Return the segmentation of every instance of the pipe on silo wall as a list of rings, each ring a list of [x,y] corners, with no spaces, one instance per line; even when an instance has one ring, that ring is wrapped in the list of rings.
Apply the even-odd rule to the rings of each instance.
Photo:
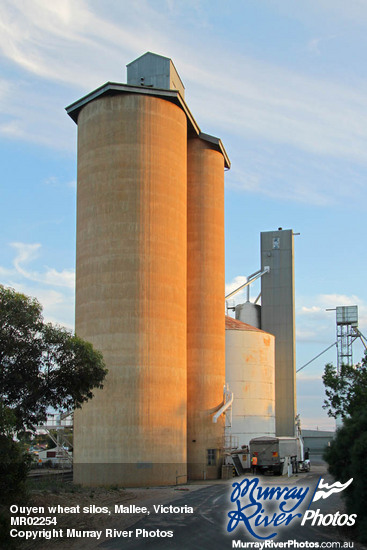
[[[88,485],[118,484],[125,486],[172,484],[186,482],[186,292],[187,123],[185,114],[181,108],[165,100],[140,94],[119,94],[95,99],[82,108],[78,118],[77,254],[76,263],[76,333],[102,352],[109,371],[103,389],[95,391],[95,397],[75,413],[74,442],[74,481]]]
[[[225,283],[224,264],[224,160],[222,154],[212,148],[210,143],[200,138],[188,139],[187,165],[188,177],[187,280],[187,320],[188,324],[187,341],[187,386],[188,390],[187,461],[188,475],[189,479],[211,479],[219,477],[224,431],[224,414],[219,418],[217,423],[213,423],[213,416],[223,403],[223,388],[225,381],[225,321],[223,301]]]

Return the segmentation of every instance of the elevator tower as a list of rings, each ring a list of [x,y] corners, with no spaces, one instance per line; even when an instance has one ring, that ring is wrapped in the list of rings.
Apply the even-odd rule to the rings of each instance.
[[[269,266],[269,272],[261,278],[261,329],[275,335],[275,394],[276,436],[295,436],[296,398],[295,375],[295,310],[294,287],[294,238],[293,231],[280,229],[276,231],[261,232],[261,269],[265,270],[265,266]]]

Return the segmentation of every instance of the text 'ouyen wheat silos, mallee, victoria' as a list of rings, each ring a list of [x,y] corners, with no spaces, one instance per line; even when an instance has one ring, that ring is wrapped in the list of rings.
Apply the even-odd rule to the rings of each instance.
[[[170,59],[148,53],[128,65],[128,84],[108,83],[67,108],[68,113],[78,125],[77,253],[76,264],[76,333],[102,352],[109,370],[103,390],[95,391],[95,397],[74,414],[74,480],[85,485],[119,484],[130,486],[181,483],[188,478],[218,477],[223,421],[213,423],[212,417],[222,404],[225,379],[224,324],[224,207],[223,202],[224,168],[230,164],[220,140],[201,132],[185,103],[183,85]],[[205,314],[204,303],[210,303],[210,313]]]

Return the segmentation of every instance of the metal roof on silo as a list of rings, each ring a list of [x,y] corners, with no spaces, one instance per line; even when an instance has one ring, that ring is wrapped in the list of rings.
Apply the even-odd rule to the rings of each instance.
[[[228,316],[226,316],[225,319],[225,329],[228,330],[253,331],[256,332],[261,332],[267,334],[266,332],[253,326]]]
[[[129,94],[141,94],[150,96],[160,98],[173,103],[180,107],[186,114],[188,137],[197,137],[202,140],[209,143],[213,149],[218,151],[223,155],[225,168],[230,169],[231,164],[228,155],[220,138],[207,134],[202,132],[191,112],[184,99],[184,86],[171,59],[151,52],[147,52],[127,65],[128,71],[128,84],[108,82],[66,107],[67,114],[77,123],[79,114],[82,108],[89,103],[106,95]],[[140,75],[136,83],[134,79],[142,70],[151,72],[150,80],[145,81],[145,77]],[[153,70],[165,70],[168,77],[163,78],[162,74],[154,76]],[[130,71],[136,72],[136,76],[130,76]],[[143,84],[140,79],[144,78]]]

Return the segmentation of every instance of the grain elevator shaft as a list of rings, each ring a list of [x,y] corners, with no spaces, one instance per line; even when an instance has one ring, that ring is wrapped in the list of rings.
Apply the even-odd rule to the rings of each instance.
[[[269,267],[269,273],[261,279],[261,329],[275,335],[275,397],[276,419],[276,436],[295,436],[296,398],[295,369],[295,311],[294,288],[294,240],[293,231],[280,229],[276,231],[261,232],[261,268]]]

